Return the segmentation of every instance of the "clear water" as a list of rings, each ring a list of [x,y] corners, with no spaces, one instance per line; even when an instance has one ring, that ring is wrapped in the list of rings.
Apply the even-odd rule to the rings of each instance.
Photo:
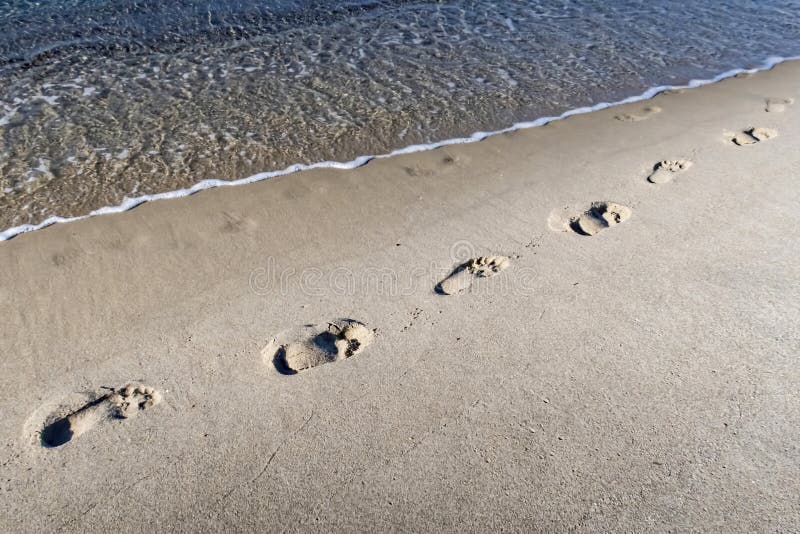
[[[764,60],[768,55],[800,55],[800,0],[766,0],[757,2],[590,0],[419,1],[195,0],[15,0],[0,3],[0,229],[43,220],[52,215],[76,216],[106,205],[118,205],[125,196],[157,193],[185,187],[205,178],[235,179],[297,163],[337,160],[504,127],[511,123],[639,93],[656,84],[679,84]]]

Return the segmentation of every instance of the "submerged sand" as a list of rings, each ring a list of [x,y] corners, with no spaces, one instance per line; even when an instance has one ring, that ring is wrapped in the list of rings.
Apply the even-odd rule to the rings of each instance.
[[[799,211],[800,63],[793,62],[762,73],[490,138],[484,142],[379,160],[352,171],[314,170],[238,188],[212,190],[182,199],[150,203],[123,214],[54,226],[2,243],[0,410],[0,530],[6,532],[139,530],[192,532],[365,531],[794,531],[800,529],[800,393],[800,283]]]

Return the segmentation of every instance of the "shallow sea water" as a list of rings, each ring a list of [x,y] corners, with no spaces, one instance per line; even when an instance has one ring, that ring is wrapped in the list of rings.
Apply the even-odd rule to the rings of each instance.
[[[502,128],[514,123],[640,93],[654,85],[677,84],[761,62],[770,55],[800,55],[800,1],[770,0],[756,2],[595,0],[430,1],[257,1],[47,0],[36,2],[13,0],[0,5],[0,229],[43,220],[52,215],[73,216],[122,202],[123,198],[184,188],[209,177],[231,180],[300,163],[349,160],[359,155],[385,153],[400,147]]]

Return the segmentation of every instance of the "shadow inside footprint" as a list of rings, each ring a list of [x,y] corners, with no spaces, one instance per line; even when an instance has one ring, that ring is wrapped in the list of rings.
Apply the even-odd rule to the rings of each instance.
[[[272,364],[279,373],[285,375],[293,375],[305,370],[327,363],[338,361],[349,358],[363,351],[374,339],[375,331],[368,329],[364,323],[350,319],[341,319],[328,325],[328,329],[306,339],[281,345],[277,350],[273,348],[275,340],[263,350],[271,352],[275,350],[272,357]]]
[[[777,131],[769,128],[759,127],[752,127],[736,133],[729,137],[730,142],[738,146],[744,146],[751,145],[777,137],[778,133]]]
[[[471,259],[455,268],[446,278],[437,284],[434,288],[435,293],[442,295],[451,295],[463,293],[472,286],[474,278],[489,278],[505,270],[510,264],[510,259],[505,256],[483,256]]]
[[[129,384],[121,388],[108,392],[89,402],[78,409],[58,419],[47,424],[40,433],[40,444],[46,448],[54,448],[64,445],[89,430],[102,421],[113,419],[128,419],[136,416],[140,412],[148,409],[160,403],[162,397],[160,393],[153,388],[142,385]]]
[[[581,235],[588,236],[593,236],[605,229],[622,223],[628,220],[631,216],[632,210],[625,206],[611,202],[596,202],[588,210],[578,217],[573,219],[569,223],[569,227],[575,232]]]
[[[273,365],[277,372],[283,375],[293,375],[299,372],[290,367],[287,362],[286,355],[287,355],[285,346],[281,346],[275,353],[273,360]]]
[[[687,170],[692,166],[692,162],[688,160],[682,160],[664,160],[654,165],[651,173],[647,179],[650,183],[657,184],[663,184],[672,181],[673,177]]]
[[[313,344],[320,349],[327,353],[334,354],[337,352],[336,342],[339,337],[330,331],[326,331],[318,334],[313,338]]]
[[[44,428],[41,434],[41,445],[47,448],[54,448],[65,444],[73,438],[74,434],[72,430],[70,422],[67,417],[65,417],[55,421]]]
[[[40,438],[41,445],[46,448],[53,448],[61,446],[67,443],[84,431],[86,417],[92,410],[111,397],[112,393],[108,393],[86,404],[80,408],[52,422],[43,428]],[[75,428],[80,425],[82,428]]]
[[[458,266],[444,279],[437,284],[434,289],[435,293],[442,295],[447,295],[451,294],[444,289],[448,281],[460,275],[469,268],[470,264],[472,260],[471,260]]]

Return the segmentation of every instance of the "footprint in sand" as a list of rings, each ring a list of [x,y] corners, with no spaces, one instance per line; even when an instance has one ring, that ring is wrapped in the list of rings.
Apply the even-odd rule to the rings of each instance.
[[[644,108],[641,113],[624,113],[615,115],[615,119],[625,122],[635,122],[645,120],[649,118],[653,115],[661,112],[663,110],[657,106],[649,106]]]
[[[460,294],[467,290],[472,284],[476,277],[483,278],[491,277],[505,270],[510,264],[510,259],[505,256],[485,256],[471,259],[460,265],[446,278],[437,285],[435,289],[437,293],[447,295]]]
[[[687,160],[663,160],[655,165],[652,172],[647,179],[650,182],[656,184],[661,184],[671,182],[675,175],[676,175],[686,171],[691,167],[693,163]]]
[[[52,448],[61,446],[89,430],[102,421],[117,419],[125,419],[134,417],[144,410],[151,408],[161,401],[161,394],[153,388],[141,385],[129,384],[119,389],[107,393],[71,412],[47,423],[41,432],[40,439],[42,445],[47,448]]]
[[[622,223],[628,220],[632,214],[632,210],[625,206],[611,202],[594,202],[588,210],[577,216],[569,219],[568,227],[576,233],[587,236],[592,236],[606,229]]]
[[[734,144],[740,146],[752,145],[762,141],[771,139],[778,136],[777,131],[769,128],[759,127],[754,128],[750,128],[734,134],[728,134],[729,140]]]
[[[766,98],[765,112],[784,112],[786,108],[794,103],[794,99],[790,98]]]
[[[273,339],[262,351],[262,356],[269,362],[282,374],[292,374],[324,364],[346,359],[361,353],[374,341],[375,331],[370,329],[363,323],[348,319],[344,319],[329,324],[326,330],[319,332],[314,325],[304,326],[304,332],[297,336],[305,339],[281,344],[277,339]]]

